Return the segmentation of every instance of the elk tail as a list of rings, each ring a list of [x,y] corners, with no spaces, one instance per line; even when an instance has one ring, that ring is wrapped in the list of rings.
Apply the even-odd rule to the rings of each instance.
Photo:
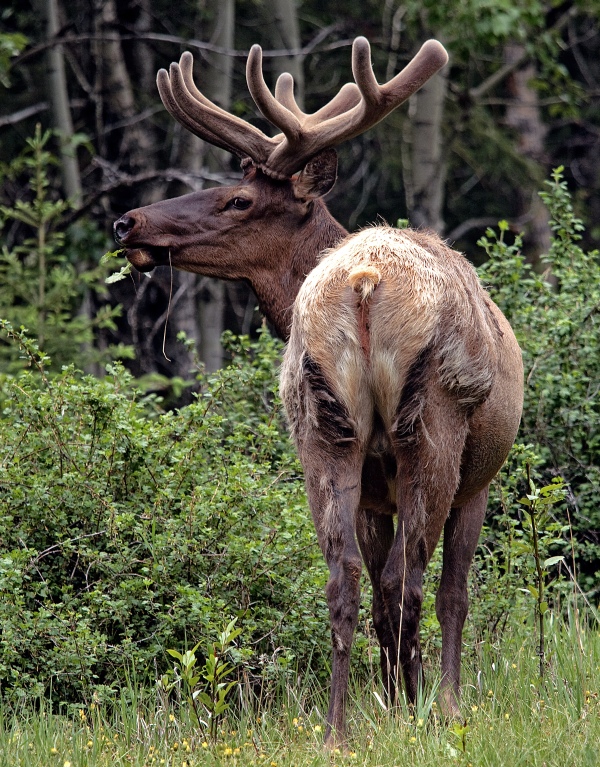
[[[369,265],[362,265],[352,268],[348,275],[348,283],[355,292],[359,294],[361,303],[365,303],[372,295],[375,289],[382,279],[381,274],[377,268]]]
[[[348,275],[348,282],[354,292],[358,294],[359,298],[357,309],[357,319],[359,339],[364,356],[368,363],[370,356],[371,341],[370,336],[370,309],[369,300],[377,286],[382,279],[380,271],[375,267],[368,265],[362,265],[352,268]]]

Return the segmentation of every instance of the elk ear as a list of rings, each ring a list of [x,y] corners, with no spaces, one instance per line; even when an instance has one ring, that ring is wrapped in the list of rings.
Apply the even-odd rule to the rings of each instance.
[[[332,148],[327,148],[311,159],[297,176],[293,180],[293,189],[295,197],[300,200],[309,200],[323,196],[333,188],[337,177],[337,152]]]

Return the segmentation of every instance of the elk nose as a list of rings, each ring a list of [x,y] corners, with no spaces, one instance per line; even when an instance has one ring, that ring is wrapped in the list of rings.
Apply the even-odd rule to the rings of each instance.
[[[133,229],[135,225],[135,219],[126,214],[115,222],[113,227],[114,237],[119,245]]]

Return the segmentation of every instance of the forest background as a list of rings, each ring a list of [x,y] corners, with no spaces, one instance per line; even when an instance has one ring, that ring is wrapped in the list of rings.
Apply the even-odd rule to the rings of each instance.
[[[599,265],[597,254],[600,172],[598,3],[473,0],[466,2],[295,2],[275,0],[164,3],[145,0],[25,3],[8,0],[2,7],[0,39],[0,316],[5,320],[0,351],[0,492],[3,514],[0,524],[0,681],[3,697],[50,693],[61,702],[110,698],[133,667],[143,679],[154,679],[170,664],[164,650],[195,643],[235,616],[243,630],[232,657],[249,689],[268,689],[301,666],[324,676],[328,642],[323,591],[326,576],[305,504],[300,468],[289,445],[277,397],[276,372],[281,348],[263,328],[248,286],[157,268],[150,278],[138,275],[106,284],[115,263],[100,263],[111,242],[111,222],[133,207],[239,177],[237,163],[183,131],[162,108],[155,86],[155,72],[191,49],[201,90],[217,103],[268,131],[246,90],[244,70],[247,51],[256,41],[263,46],[269,82],[285,69],[294,73],[299,101],[311,112],[350,79],[350,44],[359,33],[369,38],[379,81],[393,76],[429,36],[442,40],[451,55],[449,67],[376,128],[340,148],[340,179],[327,201],[335,216],[351,230],[379,219],[433,228],[468,255],[515,328],[526,360],[526,404],[521,435],[495,488],[474,571],[468,641],[492,641],[510,624],[529,625],[533,603],[557,614],[594,614],[600,588]],[[524,495],[562,478],[563,488],[539,519],[543,572],[539,580]],[[423,629],[427,661],[438,652],[439,633],[428,594]],[[372,637],[366,609],[357,646],[359,670],[372,667]],[[435,558],[430,577],[434,585],[441,563]],[[540,583],[551,597],[542,603]]]

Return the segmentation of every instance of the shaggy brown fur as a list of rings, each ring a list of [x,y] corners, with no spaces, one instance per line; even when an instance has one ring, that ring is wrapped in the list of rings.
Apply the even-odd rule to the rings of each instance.
[[[488,484],[504,461],[516,434],[522,406],[522,367],[519,349],[512,331],[479,282],[472,266],[458,253],[446,247],[436,235],[377,226],[351,236],[325,254],[301,287],[294,308],[291,333],[281,372],[281,393],[305,473],[309,500],[319,540],[331,572],[327,590],[332,628],[334,661],[328,726],[335,739],[343,736],[349,655],[358,612],[361,553],[369,572],[374,590],[373,620],[382,647],[381,666],[389,699],[395,699],[398,666],[402,667],[408,699],[414,702],[422,667],[418,631],[422,597],[422,574],[445,525],[444,568],[436,606],[442,629],[442,704],[447,714],[458,713],[461,632],[467,610],[466,577],[484,516]],[[398,516],[395,532],[391,514]]]

